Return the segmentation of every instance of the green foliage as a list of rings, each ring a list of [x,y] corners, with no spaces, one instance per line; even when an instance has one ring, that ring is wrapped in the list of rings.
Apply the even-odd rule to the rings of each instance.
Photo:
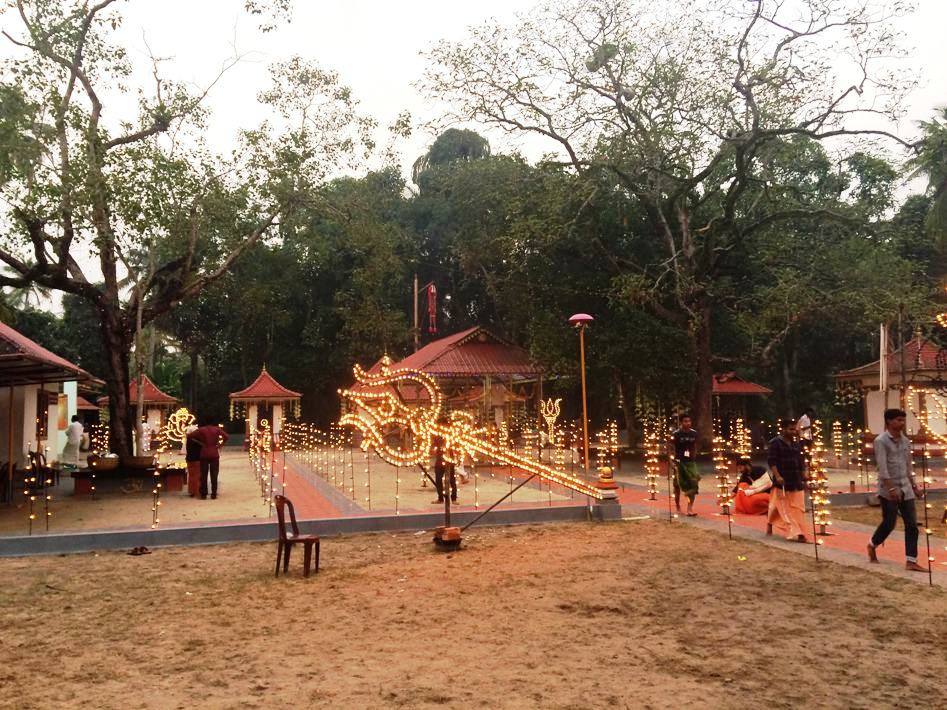
[[[926,219],[926,227],[943,251],[947,240],[947,108],[942,108],[939,116],[929,121],[921,122],[922,138],[917,147],[917,154],[908,162],[908,168],[913,171],[911,177],[926,177],[928,184],[928,190],[931,200]]]

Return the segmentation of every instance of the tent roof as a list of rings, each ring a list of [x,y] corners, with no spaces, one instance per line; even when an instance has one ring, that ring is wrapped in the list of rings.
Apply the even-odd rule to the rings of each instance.
[[[772,393],[770,389],[764,386],[746,380],[738,376],[733,372],[715,374],[713,377],[713,395],[720,395],[766,396]]]
[[[502,339],[480,326],[476,326],[432,342],[394,365],[391,369],[416,369],[436,377],[524,376],[529,377],[538,376],[542,371],[531,360],[527,351]]]
[[[83,369],[48,350],[4,323],[0,323],[0,386],[35,384],[50,382],[82,381],[102,383]]]
[[[257,400],[261,401],[274,400],[286,400],[297,399],[301,398],[301,393],[290,390],[279,383],[271,376],[264,365],[259,375],[253,383],[244,389],[230,394],[230,399],[248,401]]]

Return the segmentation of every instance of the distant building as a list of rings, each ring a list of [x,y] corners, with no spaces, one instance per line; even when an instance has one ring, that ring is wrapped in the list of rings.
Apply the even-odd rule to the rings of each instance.
[[[944,413],[947,408],[947,351],[942,350],[939,345],[918,333],[901,348],[889,353],[886,358],[887,387],[881,391],[881,359],[835,374],[837,399],[861,408],[867,428],[876,435],[884,430],[883,411],[890,407],[900,407],[902,386],[906,389],[905,406],[909,434],[921,432],[921,418],[926,419],[932,435],[939,436],[947,434],[947,420]]]
[[[46,451],[50,462],[57,460],[65,444],[65,431],[72,417],[77,411],[77,383],[103,384],[85,370],[55,354],[5,324],[0,323],[0,497],[9,502],[12,496],[14,470],[23,469],[28,464],[28,451]]]
[[[391,369],[415,369],[433,377],[444,392],[447,409],[472,411],[478,414],[482,421],[498,425],[522,411],[535,411],[541,393],[542,369],[533,362],[526,350],[509,342],[479,325],[449,336],[433,341],[402,360],[391,365]],[[407,403],[426,399],[426,392],[409,384],[398,389],[400,395]],[[382,365],[379,359],[368,372],[377,372]]]

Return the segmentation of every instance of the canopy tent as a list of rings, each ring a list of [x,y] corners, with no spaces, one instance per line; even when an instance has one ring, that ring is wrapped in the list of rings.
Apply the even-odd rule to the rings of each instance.
[[[288,389],[273,378],[264,364],[260,374],[248,387],[229,395],[231,419],[242,418],[247,422],[248,429],[257,427],[260,419],[269,417],[272,434],[278,435],[284,415],[284,407],[291,407],[293,416],[298,418],[301,398],[301,393]],[[270,410],[266,416],[260,416],[265,410]]]
[[[57,456],[65,442],[64,430],[67,422],[76,411],[77,383],[103,384],[83,369],[50,351],[6,324],[0,322],[0,461],[0,489],[8,502],[12,497],[13,471],[26,464],[28,450],[50,449],[52,458]]]

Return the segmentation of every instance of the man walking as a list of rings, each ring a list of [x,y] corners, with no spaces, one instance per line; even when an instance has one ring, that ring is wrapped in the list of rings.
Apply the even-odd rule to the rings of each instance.
[[[767,530],[768,536],[775,531],[790,540],[806,543],[805,530],[805,467],[802,449],[797,439],[797,425],[794,419],[785,419],[780,422],[780,434],[769,443],[768,463],[773,483],[770,493]]]
[[[903,434],[906,423],[906,412],[899,409],[886,409],[884,413],[885,431],[874,440],[874,450],[877,469],[878,491],[882,512],[882,521],[874,533],[867,547],[869,559],[873,564],[878,562],[876,551],[877,546],[883,544],[895,527],[899,515],[903,519],[906,561],[906,569],[911,571],[928,572],[927,568],[917,564],[918,544],[918,529],[915,499],[921,494],[913,477],[911,441]]]
[[[205,418],[201,426],[187,435],[187,439],[193,439],[201,444],[200,459],[201,478],[199,492],[202,500],[207,499],[208,489],[208,475],[210,479],[210,491],[212,500],[217,498],[219,467],[219,449],[229,438],[228,434],[220,427]]]
[[[675,502],[677,513],[681,513],[680,500],[682,491],[687,498],[688,502],[686,516],[693,517],[697,515],[693,509],[694,502],[699,490],[699,483],[700,477],[697,466],[696,457],[697,431],[692,428],[692,419],[690,415],[685,413],[680,415],[679,420],[680,426],[672,435],[675,457],[677,463],[674,484]]]

